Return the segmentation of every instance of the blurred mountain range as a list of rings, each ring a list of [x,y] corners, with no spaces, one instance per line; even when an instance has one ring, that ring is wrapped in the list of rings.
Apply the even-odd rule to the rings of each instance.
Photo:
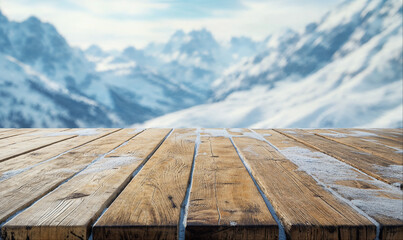
[[[345,2],[324,16],[320,21],[307,25],[305,29],[299,32],[288,30],[269,37],[264,41],[265,49],[246,60],[233,65],[224,72],[212,85],[213,92],[211,98],[213,102],[193,107],[145,122],[142,126],[209,127],[248,127],[259,128],[282,127],[323,128],[330,127],[402,127],[403,112],[402,99],[403,92],[402,29],[402,2],[398,0],[357,0]]]
[[[122,51],[105,51],[94,45],[85,50],[71,47],[52,25],[33,17],[21,22],[9,21],[0,11],[0,127],[110,127],[136,125],[166,127],[341,127],[402,127],[402,4],[400,0],[357,0],[346,2],[330,12],[317,22],[309,24],[301,31],[288,30],[269,36],[262,41],[256,42],[246,37],[234,37],[227,44],[219,43],[209,31],[204,29],[189,32],[177,31],[163,44],[152,43],[143,49],[128,47]]]

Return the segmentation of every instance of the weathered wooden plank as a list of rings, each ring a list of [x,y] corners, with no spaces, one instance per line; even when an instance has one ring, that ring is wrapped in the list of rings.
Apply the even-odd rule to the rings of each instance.
[[[59,157],[53,160],[32,168],[22,174],[17,175],[0,182],[0,207],[0,222],[4,221],[9,217],[18,211],[28,206],[38,199],[54,189],[61,183],[76,173],[84,168],[93,161],[117,147],[124,142],[130,139],[136,135],[132,129],[125,129],[87,144],[84,146]]]
[[[263,199],[244,166],[229,139],[222,137],[202,137],[197,157],[195,163],[186,230],[186,238],[193,239],[278,239],[278,227],[275,221],[271,215]]]
[[[385,182],[400,187],[402,186],[403,179],[401,178],[403,169],[403,165],[397,165],[389,160],[382,158],[343,144],[326,139],[326,138],[309,133],[303,130],[295,129],[291,130],[275,130],[282,133],[311,147],[335,158],[351,165],[354,167],[359,169],[367,174]]]
[[[339,194],[344,198],[344,200],[357,207],[373,218],[380,224],[381,228],[380,235],[381,239],[403,239],[403,196],[401,190],[395,188],[383,182],[373,178],[336,159],[281,134],[271,130],[254,130],[262,135],[284,155],[299,167],[299,170],[304,171],[311,175],[316,177],[320,182]],[[317,131],[322,133],[327,131],[321,130]]]
[[[390,129],[386,128],[382,129],[376,128],[368,129],[364,129],[358,128],[360,129],[344,129],[342,130],[357,131],[361,131],[376,135],[380,136],[401,142],[403,141],[403,129]]]
[[[4,151],[8,146],[13,144],[20,143],[47,136],[49,134],[60,132],[68,130],[69,129],[63,128],[65,129],[57,128],[49,128],[45,129],[41,129],[34,132],[27,133],[15,136],[12,136],[8,138],[2,139],[0,139],[0,151]]]
[[[52,136],[48,135],[50,136],[43,136],[39,138],[32,139],[28,142],[21,142],[10,145],[7,146],[0,151],[0,162],[2,162],[10,159],[17,156],[34,151],[41,148],[46,147],[59,142],[72,138],[77,137],[74,135],[58,135]]]
[[[171,129],[148,129],[132,139],[125,145],[96,162],[61,186],[21,213],[4,225],[3,229],[4,239],[11,239],[11,235],[16,239],[87,239],[91,232],[91,225],[100,215],[104,208],[108,206],[129,181],[133,172],[155,151]]]
[[[356,130],[348,129],[329,129],[329,131],[333,131],[341,133],[340,136],[337,134],[332,135],[332,134],[329,135],[335,137],[344,137],[344,135],[352,136],[363,140],[378,143],[397,150],[401,150],[403,147],[403,139],[395,140],[397,139],[388,138],[374,133],[362,131],[365,129]]]
[[[260,187],[273,206],[284,227],[287,235],[292,239],[373,239],[376,234],[376,227],[367,219],[358,213],[348,205],[340,201],[327,191],[318,185],[312,177],[303,172],[298,171],[298,167],[265,142],[251,137],[244,136],[242,137],[233,137],[233,140],[243,158],[250,167],[252,173]]]
[[[189,180],[193,158],[196,136],[195,130],[189,129],[176,129],[171,134],[136,176],[132,180],[96,223],[93,228],[94,239],[177,239],[177,235],[181,205],[184,200]]]
[[[396,164],[403,165],[403,149],[398,149],[395,147],[388,146],[377,141],[373,138],[363,137],[353,132],[334,129],[335,130],[318,129],[313,130],[306,130],[307,132],[314,133],[327,139],[347,145],[368,153],[390,160],[390,164]]]
[[[242,128],[232,128],[225,130],[231,135],[236,136],[240,136],[244,134],[246,132],[250,132],[250,130]],[[207,132],[211,130],[210,129],[206,129]]]
[[[78,137],[59,142],[50,146],[33,151],[13,158],[12,161],[8,161],[0,162],[0,181],[4,181],[6,179],[21,173],[33,167],[40,163],[45,162],[60,155],[66,152],[102,137],[118,130],[119,129],[97,129],[93,130],[92,134],[84,135],[80,135],[80,132],[72,131],[67,132],[63,132],[63,134],[73,135]]]
[[[38,130],[39,129],[31,129],[27,128],[29,129],[12,129],[8,131],[0,132],[0,139],[10,138],[8,137],[10,137],[19,135],[28,133],[32,133]]]
[[[4,133],[3,132],[14,130],[11,128],[0,128],[0,133]]]

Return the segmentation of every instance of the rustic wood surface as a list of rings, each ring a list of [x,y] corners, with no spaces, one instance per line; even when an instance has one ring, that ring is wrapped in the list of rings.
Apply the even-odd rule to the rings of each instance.
[[[42,239],[58,239],[69,238],[73,239],[78,236],[82,238],[88,238],[90,234],[90,228],[95,219],[97,219],[103,210],[117,195],[128,182],[132,174],[138,166],[144,162],[151,153],[157,148],[169,131],[169,129],[149,129],[129,141],[126,145],[119,148],[93,164],[54,191],[47,195],[30,208],[15,217],[4,226],[6,235],[13,235],[17,238]],[[64,227],[54,228],[58,226]]]
[[[179,129],[173,131],[162,146],[157,150],[153,156],[116,199],[105,213],[94,226],[94,237],[98,239],[130,239],[134,238],[145,239],[153,239],[157,238],[168,239],[176,239],[177,235],[181,208],[186,192],[192,165],[196,135],[194,129]],[[131,226],[122,229],[122,227]]]
[[[23,142],[32,140],[36,138],[40,138],[47,135],[52,134],[59,133],[67,130],[69,129],[43,129],[41,130],[23,134],[15,136],[10,136],[9,138],[1,139],[0,140],[0,149],[4,147],[10,146],[10,145],[19,143],[23,143]]]
[[[85,136],[81,136],[78,138],[72,138],[52,145],[45,148],[42,148],[13,158],[12,161],[8,161],[0,162],[0,181],[30,169],[38,164],[51,160],[74,149],[89,143],[95,140],[103,137],[112,133],[117,130],[105,129],[97,129],[97,134]]]
[[[76,173],[84,168],[93,161],[117,147],[134,136],[136,134],[127,134],[134,130],[126,129],[107,136],[96,141],[90,143],[81,148],[61,156],[53,160],[34,167],[21,174],[16,175],[1,182],[0,195],[0,221],[3,221],[21,209],[28,206],[47,193],[54,189],[64,181]]]
[[[193,182],[190,198],[190,204],[187,221],[186,236],[193,239],[278,239],[278,227],[266,206],[264,201],[238,156],[238,155],[231,142],[228,138],[220,137],[202,137],[200,146],[195,163]]]
[[[356,131],[360,131],[369,133],[379,137],[386,138],[397,141],[402,142],[403,140],[403,129],[343,129],[341,130]]]
[[[346,172],[347,178],[342,174],[337,174],[337,171],[331,172],[324,174],[323,184],[332,189],[345,198],[346,201],[353,205],[355,201],[360,201],[365,200],[369,203],[376,205],[383,201],[387,201],[391,205],[391,201],[395,201],[395,208],[392,206],[387,206],[385,211],[384,206],[378,206],[367,213],[381,225],[381,239],[403,239],[403,220],[394,218],[386,211],[392,207],[393,211],[399,212],[403,215],[402,190],[391,187],[386,184],[370,177],[364,173],[356,170],[347,165],[342,170],[343,164],[332,164],[330,167],[339,171]],[[314,149],[272,130],[256,130],[256,132],[264,136],[272,144],[282,152],[292,151],[299,152],[303,151],[312,156],[318,157],[322,154]],[[318,132],[331,131],[329,130],[310,130],[308,131]],[[304,155],[300,153],[294,155],[297,157]],[[325,170],[328,166],[320,165]],[[353,187],[356,191],[348,191]],[[330,165],[330,160],[325,159]],[[364,140],[363,143],[368,142]],[[321,177],[316,175],[314,177]],[[336,159],[333,160],[337,163]]]
[[[0,132],[0,139],[9,138],[9,137],[21,135],[21,134],[32,133],[38,130],[36,129],[6,129]]]
[[[359,131],[339,130],[337,129],[333,130],[319,129],[314,130],[307,130],[307,132],[313,133],[330,140],[344,144],[358,149],[359,150],[384,158],[391,161],[391,163],[402,165],[403,161],[402,154],[396,149],[402,148],[401,144],[397,141],[392,140],[387,138],[375,137],[371,135],[366,135]]]
[[[0,215],[1,237],[5,239],[234,239],[373,239],[403,239],[403,129],[173,129],[0,129]]]
[[[14,157],[45,147],[65,140],[76,137],[77,136],[67,135],[60,135],[52,136],[46,134],[39,138],[35,138],[29,141],[29,143],[25,142],[20,142],[3,147],[4,149],[0,151],[0,162],[5,161]],[[24,135],[20,135],[16,137],[21,137]],[[34,133],[38,133],[37,131]],[[6,138],[9,139],[11,138]]]
[[[388,159],[380,157],[347,145],[334,141],[329,141],[325,138],[308,132],[309,131],[298,129],[291,130],[276,130],[287,136],[303,143],[311,147],[347,163],[376,178],[390,184],[398,183],[402,187],[403,180],[402,175],[395,172],[393,166],[397,163]],[[399,173],[403,169],[399,166]]]
[[[375,238],[376,228],[369,220],[362,216],[349,206],[335,198],[334,196],[319,186],[310,176],[303,172],[299,171],[297,166],[287,159],[266,142],[256,139],[248,137],[233,137],[234,141],[244,159],[250,167],[254,177],[273,206],[284,225],[287,235],[293,239],[319,239],[325,236],[334,239],[339,237],[343,239],[368,239]]]

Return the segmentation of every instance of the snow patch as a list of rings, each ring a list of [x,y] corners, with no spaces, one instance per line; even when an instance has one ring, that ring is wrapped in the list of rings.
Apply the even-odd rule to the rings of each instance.
[[[145,130],[147,128],[136,128],[136,129],[128,133],[129,134],[136,134],[141,132]]]
[[[403,220],[403,206],[401,202],[403,196],[401,190],[367,175],[351,166],[320,152],[313,152],[308,149],[299,147],[290,147],[279,150],[281,153],[298,166],[300,170],[312,175],[327,186],[334,190],[346,199],[351,199],[351,203],[358,207],[369,215],[375,217],[380,217],[384,216],[393,218]],[[340,184],[346,182],[364,184],[372,187],[369,189],[351,186],[347,186],[347,184]]]
[[[60,136],[69,135],[86,136],[92,136],[100,134],[101,132],[97,129],[89,128],[91,129],[84,129],[73,131],[67,131],[55,133],[49,134],[46,136]]]
[[[343,138],[348,136],[346,134],[334,132],[332,131],[334,133],[320,133],[320,135],[332,137],[339,138]]]
[[[379,135],[373,133],[360,131],[352,131],[355,133],[351,134],[347,134],[348,136],[361,137],[366,137],[371,136],[369,137],[375,136],[375,137]]]
[[[143,159],[141,158],[136,157],[132,155],[127,155],[129,156],[109,157],[105,157],[91,165],[91,167],[87,168],[83,171],[80,174],[80,175],[100,172],[108,170],[113,170],[113,169],[129,165],[135,163],[133,162],[143,161]]]
[[[378,171],[380,173],[384,176],[389,178],[393,178],[402,179],[403,177],[403,165],[391,165],[387,166],[373,165]]]

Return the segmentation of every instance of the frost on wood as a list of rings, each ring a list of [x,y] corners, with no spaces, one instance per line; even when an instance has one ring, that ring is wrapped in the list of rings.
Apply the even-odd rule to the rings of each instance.
[[[299,147],[288,147],[279,151],[299,167],[299,170],[304,171],[313,176],[326,185],[340,194],[345,198],[350,200],[350,202],[371,216],[375,217],[380,217],[384,216],[393,218],[403,220],[403,216],[402,193],[400,189],[396,188],[356,170],[351,166],[320,152],[313,152],[308,149]],[[349,185],[354,182],[357,185]]]
[[[93,129],[91,128],[89,129],[83,129],[74,131],[70,131],[60,132],[47,135],[50,136],[55,136],[72,135],[85,136],[89,136],[98,135],[100,133],[97,129]]]

